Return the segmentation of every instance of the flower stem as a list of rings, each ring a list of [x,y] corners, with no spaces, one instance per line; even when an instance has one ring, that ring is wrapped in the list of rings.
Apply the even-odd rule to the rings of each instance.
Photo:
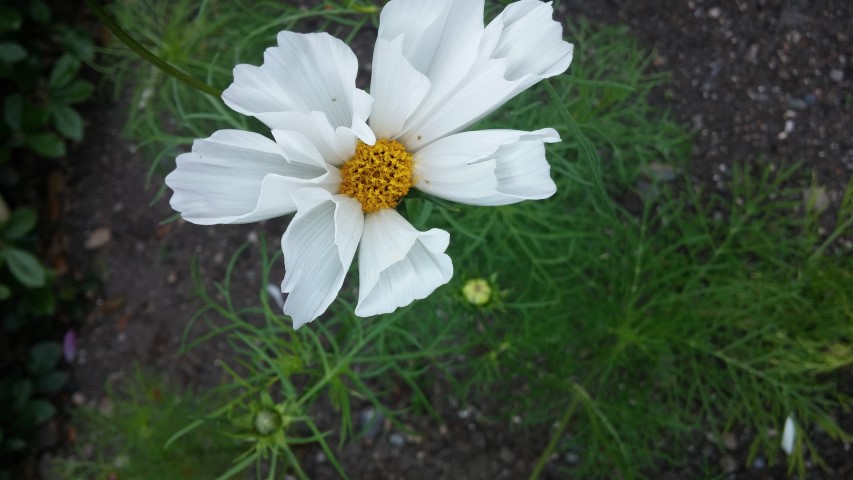
[[[557,429],[552,436],[546,448],[540,456],[534,469],[528,480],[537,480],[548,460],[556,448],[559,441],[562,437],[571,419],[578,404],[578,397],[576,393],[572,399],[558,425]]]
[[[183,82],[191,87],[215,97],[220,97],[223,92],[214,87],[191,76],[161,58],[138,42],[113,19],[96,0],[85,0],[86,3],[100,19],[110,32],[142,58],[156,67],[168,75],[173,77]]]

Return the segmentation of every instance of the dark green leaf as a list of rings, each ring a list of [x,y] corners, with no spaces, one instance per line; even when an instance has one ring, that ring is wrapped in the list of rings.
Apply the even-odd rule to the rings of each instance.
[[[0,42],[0,61],[8,64],[12,64],[21,60],[26,57],[27,53],[26,50],[17,43],[13,42]]]
[[[44,108],[31,102],[26,99],[23,100],[21,130],[28,133],[35,133],[43,131],[47,125],[49,118],[48,111]]]
[[[10,288],[6,285],[0,284],[0,301],[2,301],[6,300],[11,296],[11,292]]]
[[[48,395],[49,395],[59,392],[65,384],[67,376],[65,372],[59,371],[52,371],[39,378],[36,384],[37,392]]]
[[[10,451],[19,451],[25,449],[27,445],[25,441],[19,438],[9,438],[5,443],[6,448]]]
[[[51,13],[49,8],[46,3],[40,0],[30,0],[30,16],[38,23],[42,25],[47,25],[50,21]]]
[[[21,128],[22,118],[22,99],[21,94],[17,93],[6,97],[4,104],[4,117],[6,124],[14,130],[17,130]]]
[[[42,156],[50,158],[57,158],[66,155],[65,143],[63,139],[55,134],[50,132],[31,135],[26,137],[26,143],[31,150]]]
[[[56,298],[52,288],[48,287],[42,287],[44,288],[28,289],[26,292],[20,304],[25,313],[38,316],[47,316],[55,314]]]
[[[81,79],[76,79],[71,83],[63,87],[52,92],[52,97],[57,100],[72,104],[81,102],[87,100],[91,95],[94,89],[93,85],[89,82]]]
[[[57,31],[60,41],[65,49],[79,59],[87,62],[93,60],[94,56],[94,45],[88,33],[82,30],[66,26],[59,26]]]
[[[24,315],[10,313],[3,317],[3,329],[7,331],[16,331],[20,329],[27,324],[27,317]]]
[[[37,220],[37,215],[33,209],[29,208],[19,208],[11,213],[9,218],[4,224],[0,225],[0,235],[7,240],[15,240],[21,238],[32,230],[36,224]]]
[[[45,400],[38,399],[29,404],[29,409],[33,417],[35,424],[39,424],[51,418],[55,413],[55,409],[51,403]]]
[[[48,85],[51,90],[54,90],[71,82],[80,68],[81,62],[76,58],[71,55],[66,53],[55,63],[49,77]]]
[[[13,7],[2,5],[4,6],[0,6],[0,33],[19,30],[21,26],[22,18],[19,11]]]
[[[12,403],[15,409],[21,409],[31,397],[33,392],[33,386],[31,381],[27,379],[23,379],[14,382],[11,388],[11,397]]]
[[[32,253],[12,247],[6,247],[2,252],[11,273],[24,285],[30,287],[40,287],[44,285],[46,280],[46,273],[45,269],[36,257]]]
[[[61,346],[56,342],[40,342],[30,348],[29,355],[29,362],[28,367],[32,373],[41,373],[53,370],[60,358],[61,354]]]
[[[82,118],[78,112],[72,108],[66,105],[57,105],[51,110],[54,126],[56,130],[67,138],[76,141],[82,140],[83,134],[83,122]]]

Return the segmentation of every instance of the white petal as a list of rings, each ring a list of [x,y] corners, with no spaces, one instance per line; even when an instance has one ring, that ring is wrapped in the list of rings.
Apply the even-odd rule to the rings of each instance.
[[[559,134],[553,129],[548,128],[532,132],[509,130],[491,130],[464,132],[443,138],[427,146],[414,154],[414,175],[417,189],[445,199],[462,203],[487,206],[505,205],[529,199],[539,199],[548,198],[556,192],[556,186],[550,176],[550,168],[545,156],[544,143],[560,142]]]
[[[271,47],[265,51],[263,64],[259,67],[242,64],[234,67],[234,81],[223,93],[222,98],[227,105],[238,112],[256,117],[273,129],[287,129],[288,125],[281,124],[279,115],[284,112],[297,112],[301,113],[322,112],[333,128],[343,127],[352,130],[354,135],[366,135],[365,141],[371,143],[369,129],[366,124],[371,105],[370,96],[354,86],[357,72],[357,59],[349,47],[341,41],[325,33],[300,34],[284,31],[278,34],[278,47]]]
[[[395,138],[402,126],[420,104],[429,90],[430,83],[426,76],[414,69],[404,57],[402,51],[404,35],[390,41],[378,37],[375,47],[372,75],[371,92],[382,92],[376,97],[369,125],[379,138]]]
[[[550,2],[546,3],[535,0],[522,0],[507,6],[504,11],[487,26],[484,41],[481,45],[481,58],[487,56],[493,59],[507,59],[506,79],[511,80],[518,79],[530,75],[541,78],[548,78],[562,73],[568,69],[573,57],[573,45],[563,40],[561,25],[552,19],[552,7]]]
[[[478,47],[480,53],[465,77],[449,94],[436,101],[431,96],[422,106],[409,120],[404,127],[405,132],[400,138],[411,150],[416,151],[434,140],[461,130],[484,117],[524,90],[541,80],[564,72],[571,62],[573,46],[562,39],[562,27],[551,19],[552,8],[550,3],[543,3],[536,0],[523,0],[510,5],[486,27]]]
[[[234,130],[219,130],[207,139],[198,139],[193,144],[192,151],[178,156],[176,169],[166,177],[166,183],[174,192],[169,204],[189,222],[207,225],[254,222],[291,213],[296,210],[290,192],[309,185],[335,190],[340,182],[340,174],[336,169],[325,166],[318,158],[299,157],[290,158],[282,147],[275,142],[259,134]]]
[[[360,275],[359,300],[354,313],[359,316],[368,316],[391,312],[397,308],[426,297],[438,287],[448,282],[452,276],[453,270],[451,259],[444,253],[449,243],[449,233],[435,228],[425,232],[419,232],[392,208],[366,215],[359,257],[359,271]]]
[[[793,418],[790,414],[786,419],[784,426],[781,442],[781,446],[787,455],[791,455],[794,450],[795,443],[796,429]]]
[[[293,193],[298,211],[282,238],[286,273],[281,288],[288,295],[283,308],[285,314],[292,317],[294,330],[313,320],[323,313],[337,296],[354,256],[362,231],[364,219],[360,204],[355,200],[343,195],[333,195],[324,190],[306,188]]]
[[[404,125],[398,118],[421,115],[439,103],[463,81],[478,55],[480,40],[483,34],[483,0],[393,0],[384,7],[381,14],[377,45],[374,54],[371,93],[377,100],[389,103],[404,98],[406,116],[397,111],[393,118],[387,115],[387,110],[374,112],[371,125],[380,125],[387,133],[393,130],[385,125],[394,125],[393,134],[385,134],[389,137],[394,137],[403,132]],[[390,53],[387,42],[402,42],[400,55]],[[428,85],[428,93],[420,90]]]

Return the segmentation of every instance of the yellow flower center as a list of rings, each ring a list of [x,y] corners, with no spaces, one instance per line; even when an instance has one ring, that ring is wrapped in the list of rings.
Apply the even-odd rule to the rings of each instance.
[[[413,184],[412,171],[412,154],[406,151],[402,144],[393,140],[381,139],[372,146],[359,141],[354,156],[341,167],[342,180],[339,191],[354,198],[359,201],[365,213],[371,213],[387,208],[395,208],[402,197],[406,195]]]

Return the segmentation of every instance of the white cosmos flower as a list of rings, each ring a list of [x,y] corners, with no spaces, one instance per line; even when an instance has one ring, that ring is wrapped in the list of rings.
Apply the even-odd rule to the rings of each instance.
[[[418,231],[393,209],[411,187],[444,199],[472,205],[494,206],[550,197],[556,191],[545,156],[544,143],[560,141],[557,132],[550,128],[535,131],[493,130],[460,132],[538,81],[564,72],[571,64],[573,46],[562,39],[562,27],[552,19],[552,4],[533,0],[522,0],[509,5],[485,27],[483,20],[483,0],[392,0],[382,10],[372,66],[370,94],[355,87],[357,60],[347,44],[325,33],[301,34],[285,31],[278,34],[278,46],[266,49],[262,66],[237,65],[233,82],[221,97],[235,111],[258,118],[270,128],[273,139],[251,132],[224,129],[194,143],[191,152],[178,156],[177,167],[165,180],[174,193],[170,203],[187,221],[204,225],[255,222],[296,212],[282,239],[286,272],[281,288],[288,294],[283,308],[296,329],[321,315],[336,297],[359,247],[359,295],[355,312],[359,317],[387,313],[426,296],[451,279],[453,268],[446,251],[450,234],[441,230]]]

